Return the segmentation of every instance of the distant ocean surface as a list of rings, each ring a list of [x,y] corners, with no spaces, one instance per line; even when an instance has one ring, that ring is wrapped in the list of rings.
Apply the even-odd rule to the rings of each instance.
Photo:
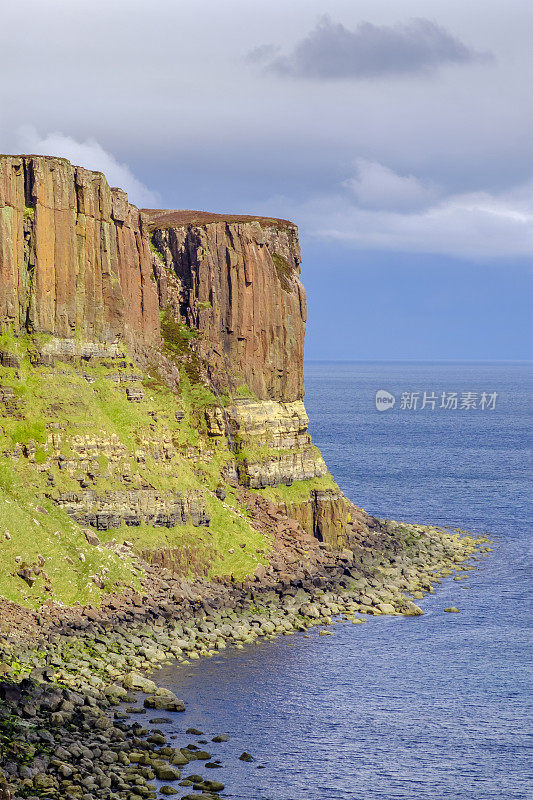
[[[530,424],[533,381],[531,367],[519,364],[315,363],[306,364],[306,401],[312,436],[345,494],[373,515],[400,520],[435,523],[494,535],[495,550],[465,582],[446,581],[419,604],[426,614],[419,618],[370,617],[364,625],[338,624],[332,637],[296,635],[225,652],[185,667],[168,667],[159,672],[159,682],[172,688],[188,705],[169,727],[181,735],[189,725],[202,729],[208,738],[218,733],[230,733],[230,742],[209,747],[224,766],[205,774],[226,784],[226,795],[247,800],[525,800],[533,796],[531,745],[531,589]],[[476,408],[439,408],[443,398],[456,391],[459,407],[465,392]],[[383,389],[397,398],[393,409],[377,412],[374,395]],[[482,393],[497,394],[494,409],[480,407]],[[257,759],[249,764],[237,760],[244,749]],[[442,613],[447,605],[459,606],[461,614]],[[199,762],[191,763],[193,772],[204,771]],[[434,410],[426,398],[436,396]]]

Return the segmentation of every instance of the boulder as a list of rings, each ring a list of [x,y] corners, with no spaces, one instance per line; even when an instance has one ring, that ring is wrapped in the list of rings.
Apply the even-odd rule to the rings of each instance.
[[[153,681],[138,673],[134,672],[129,672],[125,677],[123,681],[123,685],[126,689],[142,691],[147,694],[155,694],[159,688],[157,686]]]
[[[145,699],[144,704],[145,708],[171,712],[181,712],[185,711],[185,705],[182,701],[178,699],[176,695],[169,690],[163,689],[157,689],[156,692]]]
[[[85,528],[83,532],[88,543],[92,546],[99,546],[101,543],[99,538],[93,530]]]
[[[181,771],[169,765],[163,765],[161,766],[155,766],[154,771],[158,780],[165,781],[174,781],[179,780],[181,776]]]

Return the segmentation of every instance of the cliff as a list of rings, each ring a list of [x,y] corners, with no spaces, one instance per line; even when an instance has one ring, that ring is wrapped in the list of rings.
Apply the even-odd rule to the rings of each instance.
[[[300,252],[296,227],[287,221],[248,217],[228,217],[195,212],[138,211],[121,189],[110,189],[103,174],[72,166],[66,159],[31,156],[1,156],[0,161],[0,323],[2,330],[43,332],[67,339],[76,337],[89,342],[115,342],[122,339],[131,346],[156,346],[160,331],[158,308],[172,307],[176,317],[201,334],[197,353],[209,363],[212,379],[217,388],[234,391],[245,385],[260,399],[294,400],[303,398],[303,344],[306,315],[305,293],[299,279]]]
[[[71,165],[66,159],[31,156],[1,156],[0,162],[0,327],[15,333],[36,331],[66,338],[78,338],[92,342],[112,342],[123,339],[131,345],[152,345],[157,342],[159,331],[157,294],[151,278],[151,259],[148,239],[143,230],[141,213],[127,199],[125,191],[110,188],[102,174]]]
[[[132,576],[115,548],[130,539],[140,552],[186,573],[245,577],[269,562],[271,536],[252,512],[258,495],[292,518],[299,529],[334,547],[344,547],[357,532],[353,507],[344,499],[307,431],[308,420],[303,401],[303,351],[306,315],[305,293],[299,279],[300,255],[297,228],[286,220],[185,211],[138,210],[121,189],[110,189],[103,175],[70,164],[66,159],[31,156],[0,156],[0,499],[6,523],[3,593],[18,601],[35,602],[52,595],[71,602],[115,582],[131,582]],[[80,549],[93,528],[109,547],[109,566],[100,564],[94,553]],[[56,577],[41,562],[55,564]]]
[[[305,293],[299,280],[300,252],[296,227],[287,221],[179,212],[145,211],[157,253],[162,257],[155,261],[161,307],[170,305],[181,318],[200,333],[199,353],[210,364],[213,381],[219,390],[229,389],[232,394],[244,384],[260,399],[295,400],[303,398],[303,350],[306,316]],[[169,271],[179,282],[168,281],[166,275]]]

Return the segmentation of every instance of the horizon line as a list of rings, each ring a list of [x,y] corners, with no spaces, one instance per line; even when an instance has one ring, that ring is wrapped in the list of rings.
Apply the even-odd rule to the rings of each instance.
[[[394,358],[368,359],[333,359],[323,358],[317,359],[304,357],[304,363],[333,363],[344,364],[367,363],[401,363],[424,364],[442,363],[487,364],[516,364],[533,365],[533,360],[527,359],[449,359],[398,359]]]

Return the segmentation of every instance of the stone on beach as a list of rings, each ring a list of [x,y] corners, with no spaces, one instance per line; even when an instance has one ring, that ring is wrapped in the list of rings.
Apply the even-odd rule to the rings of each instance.
[[[158,688],[154,681],[144,676],[134,672],[130,672],[124,677],[123,684],[126,689],[139,690],[145,693],[155,693],[158,689]]]
[[[185,711],[185,705],[171,690],[159,688],[155,693],[147,697],[144,702],[145,708],[167,711],[168,712],[180,712]]]

